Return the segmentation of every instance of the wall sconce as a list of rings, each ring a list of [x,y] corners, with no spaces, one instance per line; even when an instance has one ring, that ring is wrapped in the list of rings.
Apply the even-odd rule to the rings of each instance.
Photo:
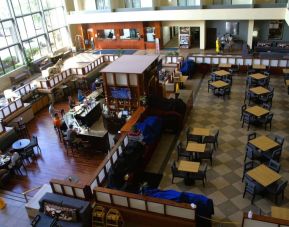
[[[98,36],[97,34],[94,35],[96,39]]]

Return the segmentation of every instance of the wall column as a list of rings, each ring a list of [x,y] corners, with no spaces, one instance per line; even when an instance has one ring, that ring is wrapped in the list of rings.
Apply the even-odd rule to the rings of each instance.
[[[248,23],[248,29],[247,42],[247,46],[248,44],[250,48],[252,48],[253,40],[253,36],[254,24],[254,20],[249,20]]]
[[[206,24],[205,19],[204,21],[200,21],[200,49],[204,50],[206,46],[205,47],[206,43]]]

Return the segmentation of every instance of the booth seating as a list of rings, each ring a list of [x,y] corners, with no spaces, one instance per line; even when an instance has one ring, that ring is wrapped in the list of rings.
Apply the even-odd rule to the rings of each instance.
[[[3,152],[5,152],[9,150],[14,142],[17,140],[18,140],[18,133],[14,130],[16,129],[11,129],[8,131],[4,133],[6,134],[1,135],[0,140],[0,150]]]
[[[47,226],[53,226],[50,224],[55,223],[60,224],[60,226],[87,227],[91,227],[92,216],[92,211],[91,206],[89,202],[56,194],[51,193],[47,192],[39,201],[40,207],[39,212],[32,222],[32,226],[42,227]]]

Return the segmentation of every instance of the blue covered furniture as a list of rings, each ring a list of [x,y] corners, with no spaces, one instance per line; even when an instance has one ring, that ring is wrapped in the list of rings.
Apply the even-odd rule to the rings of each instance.
[[[40,206],[39,213],[33,221],[34,225],[32,226],[43,227],[48,227],[57,219],[58,219],[57,223],[64,227],[90,227],[92,218],[92,210],[91,206],[89,202],[52,193],[46,193],[39,201]],[[38,221],[36,222],[36,218]]]

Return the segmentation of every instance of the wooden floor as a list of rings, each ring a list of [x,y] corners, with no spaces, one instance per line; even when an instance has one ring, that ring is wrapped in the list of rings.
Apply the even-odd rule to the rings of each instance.
[[[91,151],[79,152],[73,157],[70,150],[68,156],[63,145],[59,140],[55,130],[54,129],[52,120],[48,112],[48,106],[38,113],[32,121],[28,123],[28,127],[30,136],[35,135],[37,136],[42,152],[32,163],[26,164],[27,172],[27,176],[25,176],[25,171],[22,171],[24,176],[12,175],[5,188],[3,189],[20,193],[24,191],[41,185],[49,182],[51,178],[64,179],[71,175],[79,177],[80,181],[84,183],[91,179],[91,175],[95,172],[97,167],[104,158],[104,154]],[[59,110],[62,109],[68,110],[68,105],[65,103],[55,104],[55,108]]]

